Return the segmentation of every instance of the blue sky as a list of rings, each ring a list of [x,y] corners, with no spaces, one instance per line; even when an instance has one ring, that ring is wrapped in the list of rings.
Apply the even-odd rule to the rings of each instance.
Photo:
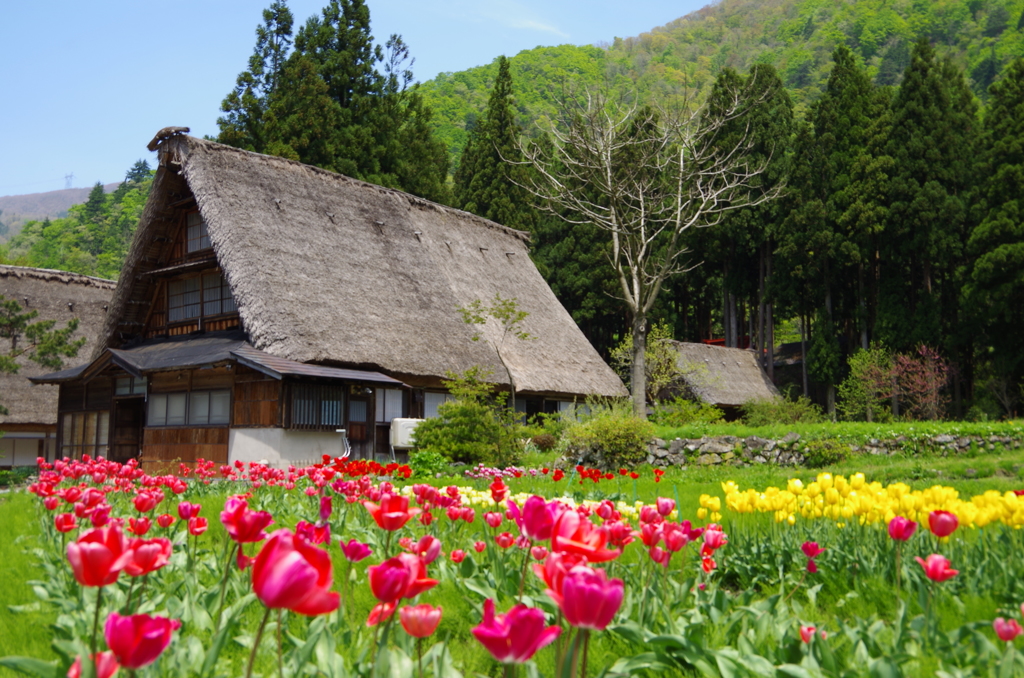
[[[133,0],[102,0],[98,3],[55,1],[9,3],[0,26],[0,196],[64,189],[66,175],[73,174],[74,187],[119,181],[134,161],[143,157],[155,163],[144,147],[158,129],[171,125],[190,126],[193,135],[215,135],[220,102],[232,88],[254,47],[254,32],[271,0],[178,0],[168,3]],[[463,0],[368,0],[375,39],[382,45],[391,33],[401,34],[415,58],[416,80],[429,80],[439,72],[458,71],[541,45],[598,43],[634,36],[701,8],[705,0]],[[322,8],[326,0],[290,0],[289,5],[299,25]]]

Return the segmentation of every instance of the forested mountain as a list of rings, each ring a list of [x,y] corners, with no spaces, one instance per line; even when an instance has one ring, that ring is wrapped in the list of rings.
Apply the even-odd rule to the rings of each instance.
[[[23,224],[29,221],[66,216],[68,208],[86,201],[90,192],[89,188],[73,188],[60,190],[28,194],[0,196],[0,243],[17,234]],[[117,188],[117,183],[104,185],[104,189],[108,194]]]
[[[1014,57],[1024,55],[1024,0],[723,0],[644,34],[600,46],[539,47],[509,57],[510,70],[517,87],[518,121],[528,134],[536,134],[555,113],[557,99],[565,89],[608,85],[621,91],[634,90],[670,107],[684,99],[697,100],[726,66],[746,73],[756,62],[774,65],[793,98],[797,115],[804,115],[807,105],[821,95],[831,67],[831,52],[840,45],[847,45],[874,84],[898,86],[909,63],[913,44],[922,36],[932,42],[940,58],[948,56],[966,73],[970,88],[982,101],[988,100],[987,88]],[[495,63],[454,73],[443,73],[420,87],[425,101],[434,113],[435,134],[449,146],[453,163],[457,163],[470,129],[484,109],[499,67]]]

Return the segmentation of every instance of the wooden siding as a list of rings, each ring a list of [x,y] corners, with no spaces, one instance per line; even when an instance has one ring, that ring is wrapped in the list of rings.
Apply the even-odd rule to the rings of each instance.
[[[282,389],[280,381],[267,377],[257,371],[239,367],[236,374],[233,398],[232,426],[242,428],[271,427],[280,426],[280,402]]]
[[[144,430],[142,455],[140,460],[149,473],[149,464],[153,462],[179,462],[192,463],[201,458],[225,465],[228,460],[229,429],[225,427],[209,427],[205,428],[148,428]]]
[[[235,379],[233,370],[223,367],[219,368],[172,371],[156,373],[151,375],[149,385],[151,393],[166,393],[187,391],[227,389],[233,387]]]

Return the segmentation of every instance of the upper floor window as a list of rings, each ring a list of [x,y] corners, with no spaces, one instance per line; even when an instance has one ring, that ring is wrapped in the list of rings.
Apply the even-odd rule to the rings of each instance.
[[[237,310],[228,284],[218,272],[199,276],[171,281],[168,285],[168,322],[176,322],[196,318],[201,315],[205,317],[219,315]]]
[[[151,394],[149,398],[147,426],[175,426],[190,425],[221,425],[230,423],[230,390],[216,390]]]
[[[207,224],[199,212],[192,212],[187,215],[187,253],[191,253],[210,248],[211,244],[208,232]]]
[[[145,377],[139,378],[134,377],[120,377],[115,380],[115,395],[119,396],[128,395],[146,395],[147,385],[147,380]]]

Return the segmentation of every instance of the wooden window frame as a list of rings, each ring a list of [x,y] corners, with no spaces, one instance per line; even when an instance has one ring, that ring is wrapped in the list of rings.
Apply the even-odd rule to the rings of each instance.
[[[111,421],[111,410],[83,410],[62,412],[60,418],[59,447],[58,456],[74,459],[81,459],[83,454],[89,454],[93,457],[108,455],[110,447]],[[77,433],[86,427],[86,421],[91,415],[96,417],[93,428],[91,441],[86,442],[83,431],[81,442],[77,441]],[[105,419],[106,427],[100,427],[100,422]],[[105,437],[100,435],[104,429],[106,433]]]
[[[348,405],[350,399],[347,392],[348,385],[310,382],[290,382],[287,387],[285,428],[295,430],[324,431],[335,431],[346,426]],[[325,424],[324,405],[328,402],[337,402],[337,420]],[[298,402],[301,395],[302,405]]]
[[[145,422],[145,428],[150,429],[210,428],[225,428],[230,427],[232,414],[233,400],[233,388],[223,388],[219,389],[201,389],[189,391],[172,391],[155,393],[151,394],[146,405]],[[223,422],[209,423],[192,423],[193,405],[193,399],[200,394],[211,395],[215,393],[228,394],[227,420]],[[158,398],[168,398],[184,394],[185,400],[185,407],[182,424],[153,423],[151,416],[153,404]],[[167,421],[166,409],[163,420]],[[207,406],[212,402],[212,396]]]
[[[183,325],[237,315],[237,304],[222,271],[218,270],[212,271],[207,271],[168,280],[164,288],[167,326]],[[172,292],[172,287],[178,283],[185,283],[194,279],[197,283],[195,292],[183,291],[180,295]],[[182,296],[182,301],[188,293],[198,294],[198,300],[194,303],[182,303],[176,306],[172,305],[172,297]],[[172,319],[175,309],[184,309],[193,307],[197,309],[196,315],[189,315]],[[216,276],[220,279],[220,284],[215,287],[207,287],[205,279]],[[207,304],[217,303],[220,309],[217,313],[206,314]],[[207,290],[218,290],[217,300],[207,299]],[[222,310],[229,300],[231,306],[230,310]]]

